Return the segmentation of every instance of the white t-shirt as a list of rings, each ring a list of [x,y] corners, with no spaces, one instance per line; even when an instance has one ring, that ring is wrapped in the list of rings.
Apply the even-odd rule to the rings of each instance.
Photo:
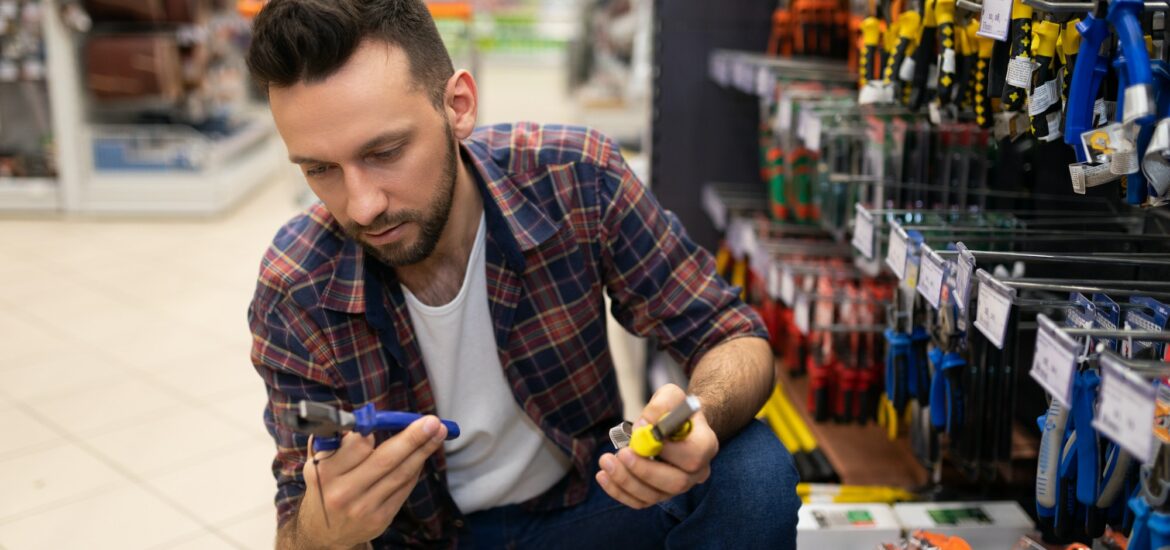
[[[461,290],[450,303],[436,307],[424,305],[403,286],[403,292],[428,375],[439,416],[456,421],[461,429],[460,437],[444,443],[449,491],[461,511],[467,513],[524,501],[542,493],[557,483],[568,471],[570,464],[567,456],[546,437],[536,424],[517,404],[500,362],[488,303],[485,258],[485,222],[482,214]]]

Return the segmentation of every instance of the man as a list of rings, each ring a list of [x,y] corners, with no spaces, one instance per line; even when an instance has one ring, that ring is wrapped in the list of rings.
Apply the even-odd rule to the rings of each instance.
[[[255,341],[251,359],[270,391],[265,421],[277,444],[278,547],[343,548],[357,546],[596,547],[613,542],[628,547],[793,547],[795,540],[795,467],[781,445],[754,417],[772,388],[772,358],[760,320],[714,272],[713,261],[631,173],[612,142],[587,129],[519,124],[476,129],[477,89],[471,74],[454,70],[422,0],[272,0],[257,17],[248,62],[253,75],[267,91],[278,131],[320,202],[282,227],[264,258],[249,318]],[[702,406],[685,441],[668,442],[657,461],[612,449],[606,432],[621,420],[621,405],[605,335],[603,291],[612,297],[615,317],[635,333],[655,336],[686,368]],[[302,398],[353,409],[371,402],[379,409],[415,411],[428,415],[397,434],[345,435],[338,450],[312,456],[308,439],[277,421]],[[684,390],[669,385],[654,394],[638,422],[654,422],[685,398]],[[459,422],[463,434],[450,441],[434,414]]]

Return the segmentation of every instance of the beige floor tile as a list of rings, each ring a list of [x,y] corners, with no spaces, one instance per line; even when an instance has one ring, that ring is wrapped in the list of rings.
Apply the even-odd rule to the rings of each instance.
[[[257,439],[265,441],[271,445],[272,441],[264,426],[263,415],[267,402],[267,395],[261,383],[255,390],[244,391],[209,402],[209,407],[227,421],[232,422],[253,434]]]
[[[0,460],[19,455],[41,450],[63,441],[60,435],[49,427],[24,411],[20,408],[9,404],[0,403],[0,418],[4,424],[3,435],[0,439]]]
[[[215,345],[217,338],[208,332],[182,322],[156,319],[150,324],[136,327],[129,327],[110,339],[101,351],[119,364],[144,372],[167,371],[173,363],[199,356],[204,353],[207,347]]]
[[[271,508],[276,489],[270,467],[273,456],[272,446],[250,441],[215,456],[167,473],[147,478],[146,482],[173,500],[182,503],[182,507],[209,524],[219,524],[256,515],[262,510]]]
[[[59,344],[49,349],[30,350],[26,358],[4,371],[4,384],[0,386],[0,392],[14,398],[31,403],[47,398],[82,391],[94,393],[130,375],[129,371],[102,353],[95,347],[83,344]]]
[[[210,459],[227,452],[235,447],[253,441],[247,431],[207,411],[195,408],[187,408],[174,413],[152,416],[143,423],[80,438],[88,445],[138,478],[144,478],[165,473]]]
[[[263,393],[264,384],[249,360],[249,348],[238,345],[227,345],[210,343],[208,348],[190,356],[178,357],[148,372],[152,377],[182,393],[202,401],[215,400],[248,392],[253,393]]]
[[[254,549],[271,548],[275,545],[276,521],[275,507],[262,511],[246,519],[218,527],[218,530],[235,542],[245,548]]]
[[[230,542],[224,537],[210,532],[195,535],[193,538],[187,538],[179,540],[174,540],[164,544],[156,546],[154,550],[237,550],[241,548]],[[259,550],[272,548],[272,545],[261,547],[247,547],[247,550]]]
[[[28,404],[44,418],[75,436],[82,437],[113,429],[122,428],[145,423],[158,413],[174,411],[176,407],[188,406],[181,397],[171,392],[168,388],[139,375],[139,378],[127,377],[104,386],[98,391],[86,388],[45,398]]]
[[[109,466],[72,443],[63,443],[38,451],[0,460],[0,520],[0,524],[68,502],[129,481]]]
[[[194,535],[204,529],[201,525],[169,504],[132,483],[127,482],[113,489],[33,515],[0,525],[0,543],[12,550],[52,550],[70,548],[133,550],[151,548],[186,534]]]
[[[28,356],[63,347],[65,338],[60,333],[38,319],[30,318],[10,304],[0,300],[0,371],[20,366]]]

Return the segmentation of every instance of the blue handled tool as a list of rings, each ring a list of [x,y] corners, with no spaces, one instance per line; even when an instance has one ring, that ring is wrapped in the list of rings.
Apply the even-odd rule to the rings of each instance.
[[[1122,53],[1128,61],[1125,72],[1128,81],[1118,99],[1124,99],[1124,109],[1119,108],[1123,113],[1122,122],[1133,123],[1144,126],[1154,122],[1154,108],[1153,81],[1150,60],[1140,18],[1144,7],[1144,0],[1110,0],[1106,18],[1118,35]]]
[[[1109,60],[1099,55],[1106,38],[1110,35],[1109,24],[1105,17],[1110,4],[1102,0],[1098,0],[1096,9],[1075,26],[1082,37],[1074,66],[1072,80],[1069,89],[1064,138],[1066,143],[1072,146],[1076,152],[1078,162],[1084,163],[1090,160],[1081,143],[1081,137],[1083,133],[1093,128],[1093,108],[1100,85],[1108,71]]]
[[[392,411],[378,411],[371,402],[351,413],[327,404],[301,400],[296,407],[285,412],[283,423],[295,431],[314,435],[314,451],[336,450],[340,445],[340,437],[343,432],[354,431],[364,436],[376,432],[397,432],[404,429],[416,420],[425,416],[417,413]],[[447,428],[447,440],[456,439],[460,433],[460,428],[455,422],[448,420],[440,420]]]

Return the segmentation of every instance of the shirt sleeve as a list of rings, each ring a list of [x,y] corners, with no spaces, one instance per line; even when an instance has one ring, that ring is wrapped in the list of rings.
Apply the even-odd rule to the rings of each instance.
[[[308,436],[288,429],[279,421],[285,412],[295,407],[300,400],[306,400],[341,405],[323,358],[310,351],[315,338],[319,338],[320,331],[303,315],[296,315],[296,307],[280,302],[273,305],[260,305],[254,300],[248,315],[253,338],[251,357],[252,363],[265,382],[268,396],[268,401],[264,414],[266,428],[275,441],[277,451],[272,467],[277,486],[275,501],[279,524],[282,525],[296,514],[301,497],[305,491],[303,470],[307,457]]]
[[[675,215],[663,209],[644,184],[635,177],[613,143],[607,141],[608,154],[601,177],[600,197],[605,208],[601,224],[604,275],[615,318],[628,330],[642,336],[652,336],[683,366],[689,377],[703,353],[722,342],[744,336],[768,337],[759,316],[739,298],[739,289],[730,285],[717,275],[712,255],[690,239]]]

